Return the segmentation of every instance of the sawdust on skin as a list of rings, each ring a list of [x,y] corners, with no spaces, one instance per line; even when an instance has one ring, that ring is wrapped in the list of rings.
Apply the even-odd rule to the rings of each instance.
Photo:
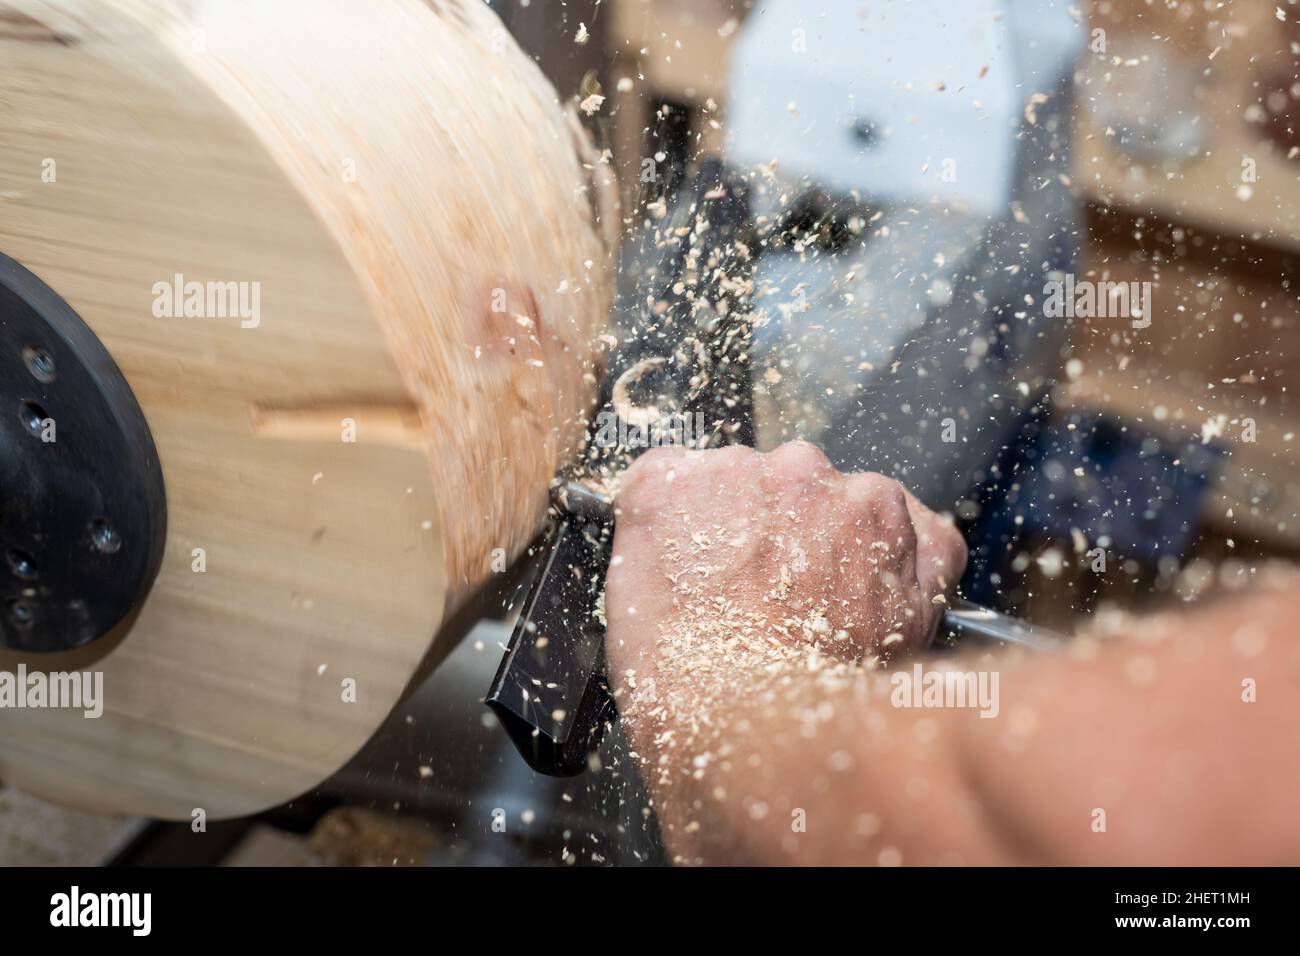
[[[696,865],[744,852],[715,842],[729,827],[717,822],[719,808],[729,803],[757,827],[774,821],[797,801],[792,795],[801,787],[826,788],[828,778],[845,777],[865,755],[888,752],[908,742],[921,754],[938,753],[944,745],[936,723],[924,720],[911,731],[925,733],[924,739],[898,739],[903,727],[890,705],[889,658],[894,649],[905,649],[901,640],[867,653],[846,635],[853,620],[827,601],[801,599],[788,563],[776,565],[760,601],[719,588],[716,575],[734,556],[735,526],[717,525],[664,538],[664,579],[672,590],[674,615],[660,624],[647,671],[616,674],[620,710],[632,740],[643,749],[631,754],[657,798],[656,811],[676,851],[673,863]],[[1105,643],[1123,641],[1135,649],[1131,679],[1138,680],[1144,650],[1179,636],[1182,617],[1176,610],[1140,617],[1103,607],[1066,647],[1065,655],[1081,660],[1093,659]],[[756,739],[755,713],[816,749],[823,734],[842,741],[845,727],[852,727],[853,750],[829,748],[821,777],[811,781],[790,781],[778,766],[764,766],[764,742]],[[863,849],[865,862],[893,865],[903,861],[897,847],[878,844],[886,820],[879,807],[848,807],[841,831],[846,843]],[[953,658],[929,658],[926,668],[995,668],[1005,673],[1037,658],[1021,649],[984,649]],[[1300,575],[1285,563],[1260,564],[1250,583],[1264,589],[1293,588]],[[1034,715],[1023,708],[1014,716],[1008,746],[1014,746],[1018,726],[1032,726]],[[932,783],[921,775],[906,784],[918,792],[929,792]],[[794,860],[799,841],[787,835],[785,845]]]

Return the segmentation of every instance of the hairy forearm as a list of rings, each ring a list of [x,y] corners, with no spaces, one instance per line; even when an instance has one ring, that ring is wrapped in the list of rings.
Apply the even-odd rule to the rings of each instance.
[[[863,672],[832,664],[815,673],[796,667],[753,686],[745,674],[736,674],[734,697],[699,709],[707,724],[691,716],[689,691],[670,703],[661,694],[650,714],[638,708],[626,720],[672,859],[679,863],[786,863],[815,865],[989,862],[1004,852],[994,828],[984,819],[972,781],[965,776],[961,756],[963,722],[982,719],[972,712],[894,708],[888,672]]]
[[[1298,610],[1296,600],[1273,594],[1190,616],[1132,622],[1115,640],[1078,639],[1070,653],[1052,658],[994,654],[942,661],[943,666],[998,674],[998,716],[982,718],[977,710],[894,706],[888,672],[862,675],[840,665],[802,664],[784,653],[759,664],[768,671],[758,680],[740,660],[732,684],[718,680],[695,707],[690,662],[677,655],[644,669],[661,687],[648,708],[632,707],[629,723],[671,852],[679,862],[906,863],[1163,863],[1294,862],[1300,858],[1300,830],[1290,817],[1300,786],[1295,727],[1300,726],[1300,647],[1288,629]],[[1242,701],[1244,678],[1258,682],[1258,700]]]
[[[1265,864],[1300,861],[1300,830],[1292,810],[1300,793],[1300,647],[1295,630],[1300,604],[1292,593],[1257,591],[1245,598],[1192,612],[1131,621],[1118,627],[1118,640],[1078,642],[1070,654],[1057,659],[1037,659],[1009,672],[1002,692],[1006,720],[1000,727],[967,724],[960,751],[964,774],[984,805],[996,814],[1001,842],[1040,862],[1098,864]]]

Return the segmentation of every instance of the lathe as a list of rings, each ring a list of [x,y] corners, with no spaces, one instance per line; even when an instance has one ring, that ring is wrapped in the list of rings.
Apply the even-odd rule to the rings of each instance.
[[[277,3],[0,0],[0,105],[0,385],[5,394],[2,543],[7,557],[0,669],[103,674],[103,717],[56,709],[0,710],[0,778],[77,807],[178,819],[248,815],[307,791],[345,764],[455,644],[454,613],[577,501],[563,495],[600,406],[631,362],[671,355],[683,410],[707,443],[813,437],[845,468],[874,466],[912,483],[933,506],[948,508],[985,473],[1052,379],[1057,331],[1012,318],[1019,295],[1071,260],[1072,208],[1058,178],[1068,140],[1057,101],[1039,100],[1022,142],[971,159],[972,179],[934,180],[961,215],[913,207],[904,184],[884,174],[930,146],[911,140],[862,169],[762,113],[779,99],[744,85],[759,75],[741,65],[730,165],[708,168],[694,192],[642,227],[619,273],[619,215],[609,163],[489,10],[472,0]],[[696,334],[694,293],[676,289],[689,267],[661,249],[665,228],[686,228],[707,206],[742,231],[771,238],[742,297],[728,275],[709,294],[718,314],[744,326],[751,309],[795,297],[801,307],[742,335],[720,320],[686,359],[662,319],[680,315],[676,333]],[[925,443],[952,388],[1002,413],[994,423],[972,422],[962,467],[938,473]],[[841,347],[830,334],[856,312],[840,275],[860,257],[859,288],[894,320]],[[583,767],[607,713],[574,702],[541,708],[577,740],[566,773]],[[1036,34],[1021,80],[1060,90],[1070,39]],[[884,98],[879,116],[821,117],[817,135],[850,135],[859,152],[907,106]],[[582,694],[601,679],[597,640],[577,665],[556,645],[542,656]],[[522,635],[555,637],[529,625],[547,591],[539,574],[489,699],[509,683]],[[1015,640],[1024,631],[979,608],[957,607],[949,623]],[[897,376],[897,354],[960,338],[979,345],[929,353],[913,377]],[[799,147],[778,176],[747,173],[771,159],[770,133]],[[527,696],[519,749],[536,757],[537,703]],[[919,256],[938,265],[924,286],[890,279]],[[1011,140],[1019,108],[1003,89],[990,107]],[[1008,247],[1022,250],[1025,274],[982,262]],[[585,517],[608,522],[610,501],[594,496]],[[1005,33],[974,52],[1006,57]],[[845,91],[830,83],[822,104],[832,109]],[[876,396],[873,415],[857,412],[862,394]],[[862,179],[898,186],[869,195]]]

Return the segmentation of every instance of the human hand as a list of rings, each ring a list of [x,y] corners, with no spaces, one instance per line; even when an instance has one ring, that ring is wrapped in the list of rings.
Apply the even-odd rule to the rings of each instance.
[[[756,664],[774,648],[849,661],[880,662],[927,645],[943,609],[943,596],[961,577],[967,548],[953,525],[928,509],[892,480],[873,473],[840,474],[813,445],[796,441],[765,455],[739,446],[701,452],[668,446],[642,455],[625,473],[617,496],[618,520],[606,592],[607,650],[614,679],[653,679],[669,656],[698,662],[700,645],[716,640],[719,649],[756,651]],[[689,642],[696,654],[672,655],[671,643]],[[733,653],[735,667],[745,667],[743,654]]]

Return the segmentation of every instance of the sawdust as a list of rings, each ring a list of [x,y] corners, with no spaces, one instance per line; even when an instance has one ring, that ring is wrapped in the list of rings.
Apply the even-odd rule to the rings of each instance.
[[[655,672],[675,678],[661,681],[629,671],[621,675],[628,691],[619,706],[635,738],[652,745],[655,757],[636,754],[648,779],[665,785],[682,772],[702,780],[710,767],[735,755],[728,734],[738,700],[789,720],[809,733],[834,715],[834,699],[882,693],[881,654],[863,651],[850,637],[848,621],[837,620],[835,608],[824,600],[806,601],[797,594],[790,564],[780,564],[773,589],[757,604],[750,595],[735,595],[715,580],[733,558],[734,533],[722,527],[671,537],[664,542],[674,608],[672,619],[660,623],[653,655]]]

